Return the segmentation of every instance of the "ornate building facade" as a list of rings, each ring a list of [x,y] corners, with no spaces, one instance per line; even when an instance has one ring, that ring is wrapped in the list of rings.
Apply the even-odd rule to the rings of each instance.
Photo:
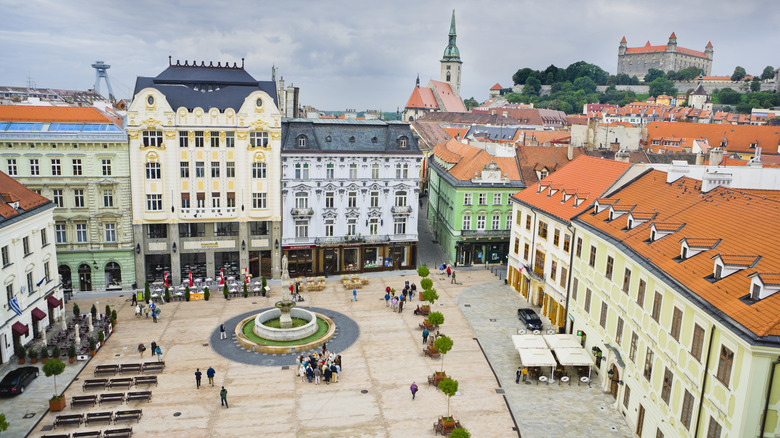
[[[625,37],[621,40],[619,47],[617,73],[632,76],[637,75],[641,80],[650,68],[657,69],[665,72],[672,71],[678,71],[690,67],[697,67],[703,70],[705,76],[710,76],[713,57],[713,47],[710,41],[706,46],[704,52],[678,47],[676,35],[672,33],[669,38],[667,45],[652,46],[649,41],[643,47],[628,47]]]
[[[280,206],[279,187],[281,116],[277,107],[276,86],[273,81],[257,81],[244,69],[243,65],[172,64],[156,77],[139,77],[127,115],[132,181],[134,244],[137,277],[139,284],[163,281],[164,272],[170,272],[173,284],[178,284],[192,272],[194,278],[218,277],[222,269],[226,275],[239,275],[247,267],[252,276],[279,277]]]
[[[419,197],[419,179],[422,154],[408,124],[400,122],[342,120],[336,119],[289,119],[284,121],[282,145],[282,169],[283,253],[288,257],[290,275],[329,274],[415,268],[417,264],[417,228]]]

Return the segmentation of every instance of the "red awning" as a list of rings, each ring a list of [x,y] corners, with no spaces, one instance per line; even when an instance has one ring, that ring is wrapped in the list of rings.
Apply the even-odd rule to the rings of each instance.
[[[53,296],[49,296],[47,300],[48,304],[48,307],[53,308],[59,307],[61,304],[61,300],[60,300]]]
[[[47,314],[43,311],[38,308],[34,308],[31,313],[33,322],[42,320],[46,318]]]
[[[23,336],[27,334],[29,330],[28,326],[27,325],[20,322],[15,322],[12,326],[12,331],[13,335],[18,336]]]

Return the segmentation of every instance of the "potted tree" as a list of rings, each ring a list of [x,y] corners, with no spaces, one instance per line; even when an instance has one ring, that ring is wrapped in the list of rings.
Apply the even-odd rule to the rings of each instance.
[[[41,347],[40,353],[40,357],[43,364],[46,364],[49,358],[49,354],[47,346],[46,347],[45,345]]]
[[[204,298],[207,302],[209,300],[210,296],[210,291],[207,285],[204,289]]]
[[[49,402],[51,411],[59,411],[63,410],[66,404],[64,395],[58,395],[56,384],[56,376],[61,374],[65,368],[65,364],[56,357],[45,364],[42,369],[44,373],[47,377],[54,376],[54,383],[55,393]]]
[[[112,310],[111,315],[111,320],[112,326],[116,327],[117,319],[117,312],[116,310]]]
[[[261,293],[264,298],[266,295],[266,291],[267,281],[264,275],[261,278]]]
[[[103,331],[102,330],[98,332],[98,341],[102,346],[105,340],[105,335]]]
[[[28,353],[27,356],[29,357],[30,361],[31,364],[35,364],[37,363],[38,353],[39,352],[32,348],[31,348]]]
[[[245,281],[243,284],[243,294],[244,298],[247,298],[248,296],[248,289],[247,284]]]
[[[105,313],[106,317],[110,318],[111,313],[111,309],[109,305],[106,305],[105,309]]]
[[[147,305],[149,303],[151,299],[151,293],[148,281],[146,283],[145,281],[144,295],[144,299]]]
[[[6,420],[6,417],[4,413],[0,413],[0,432],[8,430],[9,424]]]
[[[61,354],[61,349],[57,346],[55,346],[52,350],[51,357],[55,359],[59,359],[62,353]]]
[[[170,302],[170,296],[169,287],[166,286],[165,288],[164,295],[164,299],[166,302]]]
[[[69,363],[74,363],[77,355],[76,347],[75,344],[71,343],[68,349],[67,354],[69,359]]]
[[[430,288],[423,291],[421,298],[424,301],[426,301],[430,304],[421,306],[422,314],[425,315],[429,315],[431,307],[439,297],[435,289]],[[425,279],[430,280],[431,279]]]
[[[430,272],[429,268],[425,264],[417,269],[418,274],[421,278],[420,284],[421,288],[419,292],[419,300],[423,301],[422,294],[423,291],[431,288],[433,283],[431,279],[427,278],[429,276]]]
[[[429,323],[432,327],[430,328],[436,328],[444,323],[444,317],[442,313],[438,312],[431,312],[425,320],[426,329]]]
[[[447,416],[440,418],[440,422],[445,430],[449,429],[451,430],[455,427],[456,423],[454,418],[450,414],[450,398],[456,394],[458,390],[458,381],[454,380],[450,378],[446,378],[439,383],[438,388],[442,390],[447,396],[448,403],[448,407]]]
[[[97,347],[95,338],[94,337],[90,337],[89,340],[89,346],[90,356],[95,356]]]
[[[442,359],[442,368],[441,372],[435,372],[435,383],[439,383],[446,378],[446,374],[444,370],[443,363],[444,356],[452,349],[453,343],[452,339],[446,336],[439,336],[434,342],[434,346],[440,354]]]
[[[223,289],[223,294],[226,300],[228,299],[229,293],[227,284],[224,284]]]
[[[91,308],[90,312],[92,316],[93,321],[96,320],[97,316],[97,309],[95,305],[93,304]]]
[[[190,288],[191,287],[187,286],[185,288],[185,299],[186,301],[190,301],[190,297],[191,293]],[[206,292],[208,289],[209,288],[206,288]]]
[[[73,306],[73,314],[75,318],[81,317],[80,316],[80,309],[78,305],[79,304],[74,303]]]
[[[18,359],[18,363],[21,364],[25,364],[25,360],[27,353],[27,351],[21,344],[17,343],[14,347],[14,352]]]

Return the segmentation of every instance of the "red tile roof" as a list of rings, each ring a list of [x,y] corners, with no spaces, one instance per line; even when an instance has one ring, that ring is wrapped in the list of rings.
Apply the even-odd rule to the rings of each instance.
[[[438,109],[439,107],[434,97],[433,92],[431,89],[423,87],[415,87],[406,105],[406,108]]]
[[[666,51],[668,45],[662,45],[652,46],[648,40],[645,46],[639,47],[634,47],[626,48],[626,54],[649,53],[661,53]],[[690,49],[679,47],[675,49],[677,53],[681,53],[702,58],[706,58],[706,53]]]
[[[483,149],[462,143],[453,139],[444,144],[437,145],[434,149],[434,154],[439,158],[447,162],[455,165],[449,169],[449,174],[461,181],[469,181],[487,165],[491,162],[495,162],[502,171],[510,180],[516,181],[520,181],[521,177],[515,157],[500,157],[492,156]]]
[[[659,171],[650,171],[611,195],[609,199],[618,199],[622,203],[634,203],[643,210],[654,209],[658,214],[656,224],[660,222],[685,223],[684,227],[675,233],[648,243],[652,222],[641,224],[630,230],[625,229],[626,221],[623,217],[607,222],[607,211],[594,215],[584,213],[574,220],[597,229],[629,248],[643,264],[649,264],[658,269],[658,275],[668,275],[707,303],[699,305],[707,311],[721,312],[759,337],[780,334],[780,292],[753,303],[740,299],[750,293],[750,275],[756,272],[780,273],[780,234],[769,228],[757,229],[746,228],[745,215],[749,212],[751,224],[774,224],[780,216],[780,190],[774,196],[765,196],[767,190],[740,190],[718,187],[705,194],[700,191],[701,182],[685,177],[671,183],[666,183],[666,173]],[[680,261],[681,238],[691,239],[701,236],[717,237],[722,240],[717,246]],[[714,268],[713,257],[719,256],[731,263],[754,265],[715,281],[711,278]]]
[[[726,150],[730,152],[753,153],[756,147],[751,147],[751,143],[762,148],[763,154],[777,154],[780,141],[780,126],[732,125],[674,122],[653,122],[648,124],[646,129],[647,135],[646,144],[652,144],[653,140],[674,137],[696,139],[706,138],[710,147],[720,147],[723,138],[727,139]]]
[[[443,82],[430,80],[432,91],[439,96],[439,100],[444,104],[444,110],[448,112],[466,112],[466,109],[461,99],[454,94],[449,84]]]
[[[528,188],[514,195],[515,198],[526,204],[537,208],[549,214],[566,221],[583,211],[612,185],[630,167],[629,163],[620,162],[581,155],[553,173],[533,187],[529,183]],[[576,207],[574,197],[568,197],[572,193],[587,194],[582,202]],[[539,191],[539,187],[546,187],[552,185],[561,188],[550,197],[548,190]],[[564,201],[564,194],[569,198]]]
[[[66,107],[44,106],[4,105],[0,105],[0,121],[19,122],[45,122],[68,123],[117,123],[117,121],[108,117],[95,108],[89,107]]]
[[[518,162],[520,163],[523,180],[527,188],[539,181],[537,170],[545,169],[551,174],[565,166],[571,161],[584,154],[583,148],[573,148],[573,155],[572,160],[568,160],[568,147],[525,146],[521,146],[516,149]]]
[[[492,88],[491,86],[490,90],[500,90],[504,88],[498,83],[496,83]]]
[[[4,172],[0,171],[0,217],[7,219],[18,215],[25,211],[51,202],[50,200],[34,192],[15,180]],[[10,204],[18,201],[18,210],[13,208]]]

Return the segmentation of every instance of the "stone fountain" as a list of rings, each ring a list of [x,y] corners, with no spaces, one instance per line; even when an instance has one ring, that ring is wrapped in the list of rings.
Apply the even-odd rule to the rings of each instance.
[[[283,286],[285,281],[289,280],[288,263],[287,255],[284,255],[281,262],[282,268],[282,300],[275,303],[275,306],[281,311],[281,315],[279,316],[280,322],[280,327],[283,329],[287,329],[292,328],[293,325],[290,312],[292,308],[296,306],[296,302],[292,301],[289,289]]]

